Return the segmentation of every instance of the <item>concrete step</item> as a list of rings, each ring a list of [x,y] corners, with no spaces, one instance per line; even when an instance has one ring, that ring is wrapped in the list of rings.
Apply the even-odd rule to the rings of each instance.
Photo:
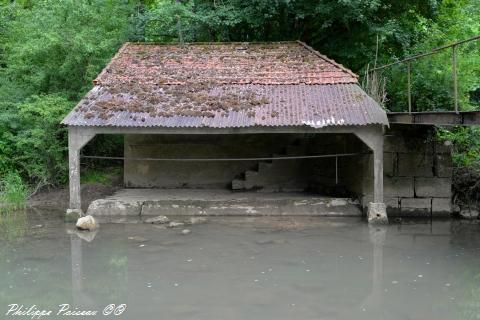
[[[245,180],[239,179],[234,179],[232,182],[232,190],[240,190],[245,189]]]
[[[250,179],[255,179],[259,174],[259,172],[258,171],[248,170],[246,171],[245,172],[245,181],[252,180]]]

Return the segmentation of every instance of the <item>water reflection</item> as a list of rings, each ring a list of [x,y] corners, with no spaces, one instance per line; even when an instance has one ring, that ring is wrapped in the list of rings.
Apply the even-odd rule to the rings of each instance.
[[[123,319],[343,319],[475,319],[480,310],[480,226],[470,223],[446,221],[372,227],[360,221],[345,219],[262,218],[258,219],[212,219],[206,225],[190,226],[191,234],[183,235],[180,229],[160,229],[153,225],[137,224],[103,224],[97,233],[76,231],[55,219],[44,222],[43,231],[24,235],[22,243],[0,251],[0,273],[6,275],[0,282],[0,313],[8,302],[40,305],[46,307],[67,303],[84,308],[101,310],[109,303],[125,303],[129,306]],[[38,223],[30,220],[30,226]]]
[[[85,307],[90,304],[91,300],[83,291],[82,278],[83,278],[82,267],[82,239],[74,234],[70,234],[71,252],[71,262],[72,284],[72,292],[73,304],[77,306],[83,306]]]
[[[95,245],[94,241],[98,231],[82,231],[70,228],[66,228],[66,232],[69,236],[70,240],[71,278],[72,304],[72,308],[76,307],[83,310],[102,310],[108,303],[118,301],[125,301],[126,297],[124,289],[120,295],[107,295],[98,300],[90,293],[95,291],[97,298],[101,287],[104,291],[106,288],[109,293],[118,292],[118,289],[127,287],[127,274],[126,270],[119,272],[111,270],[111,268],[117,269],[126,269],[127,265],[123,263],[118,264],[118,258],[117,260],[118,251],[111,250],[109,255],[102,255],[103,261],[101,267],[107,270],[106,274],[102,275],[106,278],[100,278],[94,273],[91,275],[85,273],[84,262],[84,245],[87,245],[87,254],[97,255],[93,246],[88,247],[88,245]],[[125,253],[122,257],[126,258]],[[98,266],[94,265],[95,270]]]
[[[0,239],[6,244],[21,242],[26,234],[28,229],[28,223],[26,210],[21,210],[17,211],[10,211],[0,212]]]
[[[369,239],[373,246],[373,256],[372,279],[371,291],[363,304],[362,311],[368,311],[368,314],[374,319],[384,319],[383,310],[383,298],[384,294],[383,279],[383,251],[388,228],[384,226],[369,226]]]

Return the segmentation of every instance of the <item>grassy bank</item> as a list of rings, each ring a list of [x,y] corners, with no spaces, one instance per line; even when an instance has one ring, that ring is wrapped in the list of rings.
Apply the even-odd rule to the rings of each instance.
[[[0,214],[5,214],[9,212],[18,210],[25,209],[27,201],[28,193],[28,187],[24,183],[21,178],[17,173],[7,173],[0,181]]]
[[[22,180],[18,173],[9,173],[0,178],[0,238],[7,243],[15,241],[22,238],[26,234],[27,226],[26,208],[28,193],[28,189]]]

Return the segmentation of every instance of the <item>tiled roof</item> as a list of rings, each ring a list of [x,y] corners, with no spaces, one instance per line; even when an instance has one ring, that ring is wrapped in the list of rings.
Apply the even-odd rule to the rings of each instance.
[[[389,124],[384,110],[362,91],[357,82],[357,76],[349,70],[327,58],[300,42],[263,43],[236,43],[175,45],[125,44],[94,82],[95,86],[64,120],[63,124],[78,126],[165,127],[214,127],[218,128],[256,126],[308,126]]]

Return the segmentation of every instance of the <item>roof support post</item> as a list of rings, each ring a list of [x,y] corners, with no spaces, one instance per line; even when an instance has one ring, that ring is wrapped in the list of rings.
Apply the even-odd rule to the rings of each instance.
[[[383,126],[370,126],[372,127],[360,128],[354,132],[356,136],[364,142],[373,152],[373,165],[374,179],[373,194],[374,192],[373,202],[368,205],[368,219],[369,223],[388,223],[388,219],[386,213],[386,207],[384,203],[383,180],[383,147],[384,141],[383,130]]]
[[[69,189],[70,197],[69,208],[67,211],[67,217],[70,219],[83,215],[81,208],[81,200],[80,177],[80,154],[81,148],[87,144],[96,134],[91,129],[87,129],[75,127],[69,127],[68,132],[69,163]]]

